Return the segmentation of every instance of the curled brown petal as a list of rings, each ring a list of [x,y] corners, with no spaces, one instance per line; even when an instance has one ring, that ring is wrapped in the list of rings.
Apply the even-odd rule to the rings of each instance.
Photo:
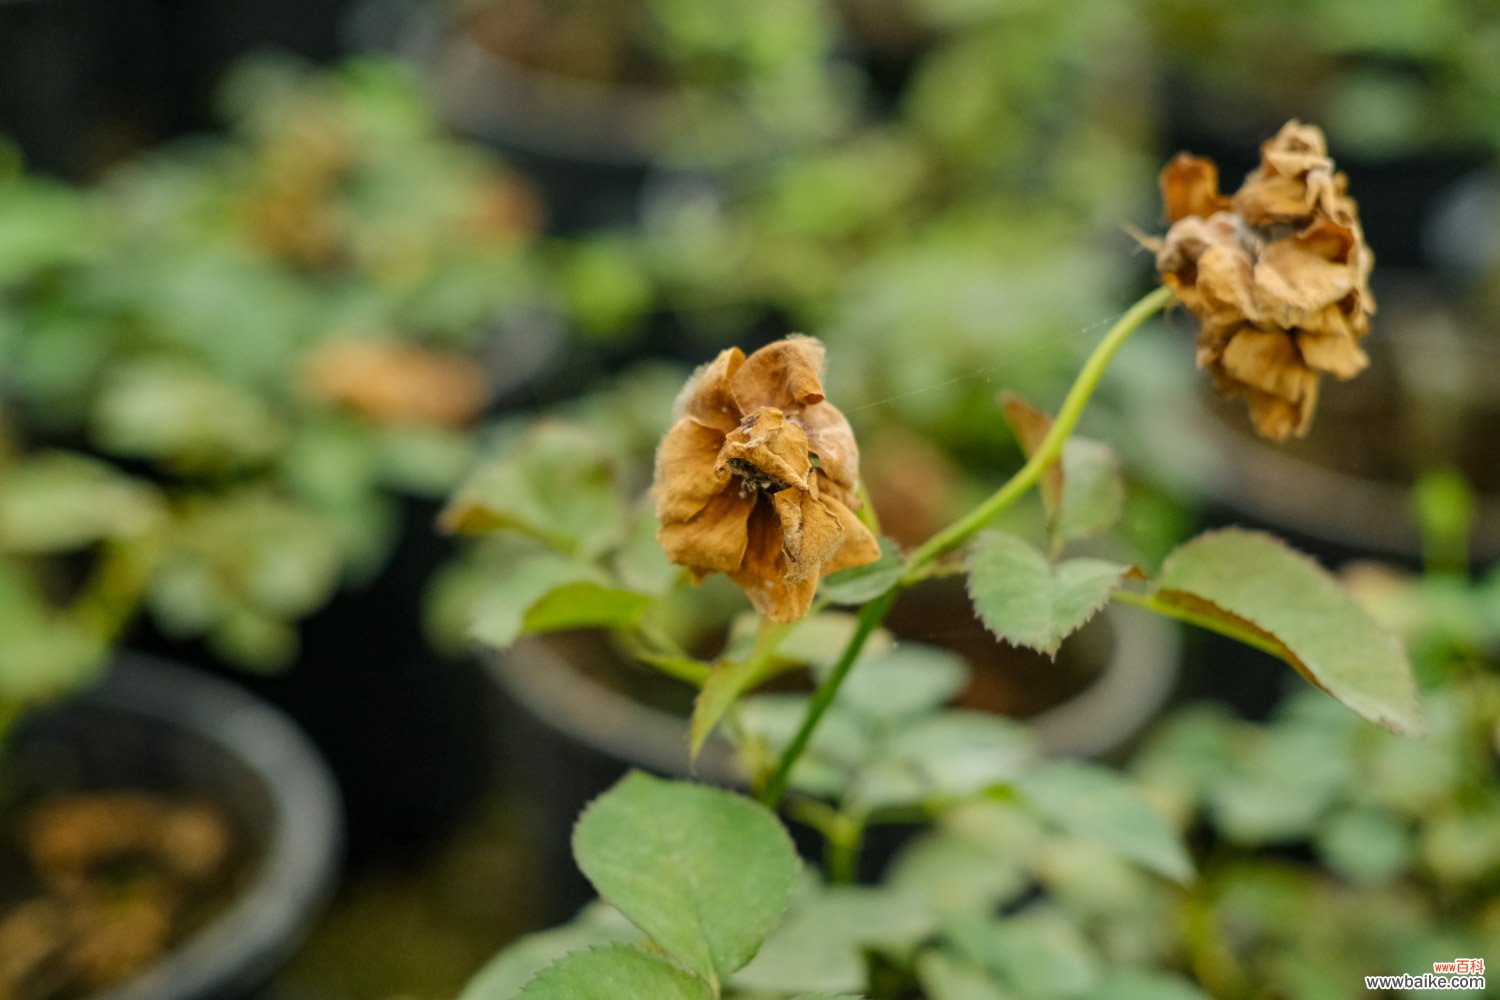
[[[1160,182],[1171,227],[1164,238],[1150,241],[1162,279],[1200,322],[1195,358],[1225,397],[1245,396],[1257,431],[1277,440],[1307,431],[1315,408],[1320,374],[1349,379],[1368,363],[1359,341],[1368,334],[1375,305],[1367,284],[1373,263],[1344,174],[1336,173],[1321,130],[1293,120],[1262,146],[1260,165],[1227,200],[1217,192],[1217,172],[1209,161],[1181,154],[1163,169]]]
[[[880,557],[875,539],[851,510],[857,506],[858,448],[846,418],[824,399],[821,377],[824,349],[812,338],[790,337],[746,356],[732,348],[694,373],[677,401],[680,416],[658,450],[653,491],[659,522],[658,537],[670,560],[688,568],[697,580],[712,572],[724,572],[743,588],[760,612],[775,621],[791,621],[807,612],[821,576],[838,569],[870,562]]]

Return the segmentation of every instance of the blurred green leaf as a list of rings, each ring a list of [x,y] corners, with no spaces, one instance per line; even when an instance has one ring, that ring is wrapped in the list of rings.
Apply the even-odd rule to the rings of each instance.
[[[1154,970],[1125,968],[1104,970],[1096,987],[1085,995],[1084,1000],[1209,1000],[1209,996],[1195,985],[1177,976]]]
[[[569,955],[541,972],[524,987],[514,1000],[620,1000],[624,997],[649,997],[653,1000],[715,1000],[716,994],[707,983],[668,961],[632,946],[616,945],[595,948]]]
[[[1130,567],[1095,559],[1073,559],[1054,564],[1019,537],[989,530],[976,537],[969,559],[969,593],[981,620],[997,637],[1053,656],[1064,638],[1082,626],[1107,603],[1111,594],[1128,572]]]
[[[855,789],[860,798],[878,805],[891,806],[965,797],[1016,779],[1034,759],[1030,735],[1022,725],[990,714],[974,711],[950,710],[911,722],[897,730],[882,749],[881,757],[907,780],[904,790],[890,781],[894,774],[886,769],[886,781],[877,784],[871,772],[864,773]]]
[[[46,179],[26,179],[11,183],[0,183],[0,282],[12,281],[52,267],[87,262],[99,253],[104,243],[94,200],[87,195]]]
[[[807,748],[792,770],[790,786],[806,794],[828,798],[839,798],[845,793],[859,765],[873,755],[868,735],[851,716],[835,707],[827,712],[815,731]],[[808,696],[792,694],[764,694],[743,699],[739,704],[735,719],[739,734],[738,747],[753,772],[758,764],[765,766],[774,764],[794,736],[807,712]]]
[[[638,509],[631,522],[631,527],[625,542],[616,554],[614,567],[622,582],[631,588],[645,593],[660,594],[670,589],[683,575],[683,569],[671,563],[656,538],[657,518],[651,504],[645,504]]]
[[[528,612],[549,593],[572,584],[590,584],[602,590],[609,585],[598,568],[549,554],[544,554],[516,561],[505,568],[504,575],[487,587],[471,609],[471,634],[477,639],[496,648],[505,648],[525,631]]]
[[[1063,485],[1059,509],[1055,520],[1054,535],[1060,542],[1097,535],[1110,530],[1118,521],[1124,506],[1126,491],[1119,458],[1109,446],[1093,440],[1074,437],[1065,442],[1061,458]]]
[[[954,920],[947,929],[953,948],[959,957],[984,968],[1004,989],[1001,995],[1008,993],[1031,997],[1076,996],[1092,988],[1100,982],[1099,964],[1093,950],[1077,928],[1056,911],[1035,907],[999,920]]]
[[[1167,559],[1156,582],[1158,598],[1196,613],[1221,618],[1239,627],[1246,626],[1282,646],[1284,658],[1309,680],[1364,717],[1400,733],[1416,734],[1424,728],[1411,669],[1401,644],[1378,628],[1329,574],[1311,560],[1268,535],[1239,529],[1227,529],[1204,534],[1178,548]]]
[[[1368,809],[1342,810],[1321,824],[1316,840],[1316,849],[1328,866],[1358,884],[1380,884],[1395,878],[1408,869],[1415,856],[1415,839],[1412,832],[1400,818],[1381,811]]]
[[[717,984],[749,962],[789,904],[800,867],[790,840],[775,816],[748,798],[698,784],[666,781],[634,771],[585,809],[574,830],[574,850],[579,866],[598,891],[669,955],[710,983]]]
[[[837,703],[846,710],[866,720],[888,721],[925,714],[946,704],[963,690],[969,680],[969,666],[962,657],[948,650],[913,642],[903,642],[865,656],[858,661],[838,692]],[[827,676],[832,666],[820,666],[813,671],[820,682]]]
[[[919,897],[907,896],[881,888],[845,886],[814,887],[800,894],[787,918],[777,927],[750,964],[734,977],[731,984],[741,991],[791,993],[801,990],[858,991],[867,985],[866,949],[907,952],[935,930],[936,922]]]
[[[424,497],[444,497],[452,490],[474,463],[477,448],[470,434],[441,427],[405,426],[384,428],[377,437],[378,459],[386,482],[400,491]]]
[[[525,985],[540,972],[571,954],[606,945],[629,944],[639,940],[640,932],[610,907],[600,902],[588,905],[571,923],[526,936],[509,945],[492,959],[469,981],[457,1000],[514,1000]]]
[[[1076,762],[1053,762],[1024,774],[1015,781],[1015,789],[1037,814],[1061,829],[1102,842],[1132,860],[1168,878],[1185,883],[1194,879],[1192,862],[1178,834],[1129,782],[1104,767]]]
[[[839,605],[862,605],[885,593],[899,582],[904,566],[894,542],[886,538],[880,538],[880,558],[872,563],[839,571],[820,580],[820,592],[829,602]]]
[[[26,704],[64,694],[99,675],[108,649],[102,639],[73,624],[49,605],[18,563],[0,557],[0,637],[0,702]]]
[[[942,914],[989,914],[1020,897],[1032,884],[1031,874],[1022,867],[1023,859],[1015,854],[1004,852],[946,830],[937,830],[920,837],[898,854],[886,876],[885,883],[891,889],[923,899],[932,911]]]
[[[962,960],[941,951],[929,950],[920,957],[917,968],[918,977],[927,996],[932,1000],[1010,1000],[1011,995],[992,980],[982,966]]]
[[[63,452],[49,452],[32,456],[17,466],[6,469],[0,480],[0,551],[36,553],[61,552],[81,548],[105,538],[121,538],[140,535],[159,525],[164,515],[164,501],[148,483],[125,477],[111,466],[85,456]]]
[[[634,624],[652,603],[649,596],[588,581],[565,584],[551,590],[526,610],[523,621],[523,631],[527,633],[543,632],[590,626],[624,627]]]
[[[146,358],[125,365],[110,373],[95,402],[92,417],[93,435],[103,449],[117,454],[151,458],[196,471],[214,472],[271,460],[286,443],[287,430],[269,406],[258,396],[179,360]]]
[[[529,535],[565,554],[592,559],[623,540],[623,526],[627,523],[625,506],[618,489],[613,464],[596,437],[586,427],[554,421],[536,424],[503,458],[480,465],[443,514],[443,525],[450,531],[477,533],[511,530]]]

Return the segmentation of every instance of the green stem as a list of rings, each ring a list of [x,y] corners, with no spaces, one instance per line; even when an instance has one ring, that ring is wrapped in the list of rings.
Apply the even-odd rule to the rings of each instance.
[[[856,629],[831,673],[815,690],[800,728],[783,753],[770,780],[760,792],[760,800],[773,809],[778,806],[788,784],[790,772],[806,748],[816,728],[870,636],[879,627],[902,588],[922,578],[933,561],[961,545],[1035,485],[1048,467],[1059,459],[1062,450],[1113,357],[1135,331],[1173,300],[1173,292],[1163,285],[1142,297],[1117,320],[1087,359],[1041,445],[1020,470],[975,509],[927,541],[908,557],[900,583],[861,609]]]
[[[1087,359],[1043,441],[1024,466],[994,493],[966,515],[928,540],[908,557],[903,582],[912,582],[928,564],[964,543],[1035,485],[1046,470],[1060,458],[1063,446],[1072,433],[1111,360],[1127,340],[1148,319],[1172,301],[1173,292],[1165,286],[1160,286],[1140,299],[1117,320]]]
[[[840,812],[827,832],[827,846],[825,856],[828,878],[834,884],[853,884],[857,878],[858,863],[864,838],[865,824],[862,817]]]
[[[806,748],[820,720],[831,704],[867,640],[880,625],[898,593],[898,588],[894,588],[866,605],[860,611],[855,630],[832,671],[816,689],[809,703],[807,712],[799,729],[781,756],[775,771],[760,794],[761,801],[773,809],[777,807],[786,790],[791,770]]]
[[[1187,608],[1165,601],[1155,594],[1147,595],[1119,589],[1111,595],[1113,600],[1123,603],[1135,605],[1207,630],[1212,631],[1262,651],[1283,660],[1287,659],[1287,651],[1282,645],[1264,635],[1222,619],[1199,613]]]
[[[111,541],[104,546],[93,573],[85,589],[66,613],[74,623],[99,639],[102,648],[112,644],[132,618],[144,594],[149,574],[150,557],[143,548],[138,548],[125,541]]]

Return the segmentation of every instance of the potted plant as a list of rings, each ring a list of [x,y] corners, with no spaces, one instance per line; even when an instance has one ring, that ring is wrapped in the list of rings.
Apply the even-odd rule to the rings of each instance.
[[[698,5],[646,0],[612,0],[608,3],[533,4],[526,0],[496,0],[492,2],[407,7],[385,33],[396,35],[395,45],[429,68],[446,119],[465,133],[487,139],[537,171],[554,222],[565,231],[631,219],[634,197],[648,167],[714,168],[834,136],[856,116],[857,75],[834,59],[835,19],[817,0],[788,0],[710,14]]]
[[[821,344],[794,336],[749,353],[727,349],[689,378],[657,454],[651,506],[626,507],[606,488],[611,453],[557,426],[535,428],[520,457],[482,469],[448,509],[450,528],[496,534],[504,568],[475,600],[477,633],[495,643],[582,626],[611,628],[638,662],[695,687],[688,750],[699,753],[716,730],[726,733],[754,797],[635,773],[584,810],[572,842],[581,869],[616,912],[590,910],[572,927],[521,943],[472,983],[469,998],[635,996],[989,996],[1020,988],[1039,996],[1118,995],[1101,969],[1125,968],[1141,995],[1197,994],[1151,973],[1150,927],[1109,942],[1101,959],[1051,897],[1011,893],[1033,883],[1009,869],[995,887],[987,860],[1074,833],[1169,878],[1191,879],[1191,863],[1155,813],[1105,769],[1074,763],[1039,764],[1015,722],[941,707],[965,680],[955,661],[907,643],[883,650],[881,629],[902,595],[930,578],[962,574],[979,620],[1006,641],[1050,653],[1111,600],[1192,622],[1279,656],[1354,712],[1402,733],[1423,727],[1406,655],[1323,569],[1271,537],[1241,529],[1210,532],[1180,545],[1155,570],[1068,551],[1081,523],[1101,526],[1101,448],[1078,448],[1076,423],[1114,355],[1156,312],[1179,300],[1200,317],[1199,357],[1224,387],[1244,394],[1261,433],[1283,437],[1310,421],[1320,372],[1336,371],[1368,330],[1367,259],[1357,215],[1316,129],[1291,121],[1267,145],[1263,164],[1232,197],[1219,195],[1211,164],[1184,155],[1163,172],[1171,230],[1153,245],[1163,282],[1117,319],[1080,371],[1055,418],[1011,397],[1002,409],[1028,457],[1017,472],[972,508],[906,552],[880,540],[879,513],[865,499],[852,423],[826,399]],[[669,594],[682,582],[663,559],[700,581],[721,573],[744,591],[760,619],[703,654],[666,628]],[[872,823],[931,815],[977,834],[911,864],[902,888],[850,888]],[[1233,275],[1284,267],[1290,289],[1312,297],[1295,313],[1290,300],[1232,297],[1212,278],[1217,260]],[[822,833],[827,875],[802,880],[778,809]],[[1041,494],[1043,545],[993,524],[1034,488]],[[1112,901],[1088,890],[1107,868],[1069,860],[1067,850],[1050,856],[1060,898],[1069,872],[1100,915]],[[784,646],[839,604],[859,609],[800,657]],[[748,694],[811,661],[813,691]],[[1338,296],[1301,284],[1310,273],[1339,275]]]
[[[1411,648],[1431,727],[1425,741],[1408,741],[1347,724],[1346,718],[1303,694],[1290,700],[1263,726],[1235,720],[1207,705],[1185,706],[1164,722],[1132,766],[1147,792],[1198,847],[1204,879],[1181,902],[1183,920],[1200,928],[1175,944],[1175,955],[1199,969],[1216,996],[1355,996],[1366,974],[1419,975],[1460,957],[1482,958],[1500,917],[1493,904],[1500,864],[1495,835],[1500,818],[1500,747],[1496,743],[1500,698],[1494,670],[1494,574],[1476,578],[1468,570],[1467,491],[1461,480],[1450,477],[1423,483],[1429,569],[1420,575],[1375,562],[1350,565],[1343,574],[1356,598]],[[1306,933],[1291,933],[1288,914],[1324,908],[1331,917]],[[1483,966],[1458,968],[1456,962],[1444,974],[1484,973]]]
[[[249,996],[291,955],[332,889],[340,857],[341,817],[337,792],[326,767],[303,734],[276,710],[234,687],[180,667],[110,654],[110,648],[140,603],[166,519],[166,500],[155,486],[86,456],[57,451],[25,454],[8,434],[0,448],[0,624],[6,639],[0,666],[0,868],[5,874],[0,913],[0,992],[13,997],[168,997],[183,1000]]]
[[[156,554],[141,595],[145,611],[132,642],[177,658],[258,668],[249,683],[296,714],[333,759],[357,819],[356,851],[410,850],[457,820],[484,781],[485,683],[477,668],[442,663],[426,639],[417,594],[448,552],[429,522],[475,451],[479,417],[524,395],[526,379],[546,363],[555,341],[527,318],[545,290],[531,249],[539,218],[530,189],[489,155],[445,137],[408,72],[387,64],[363,61],[326,74],[275,61],[247,65],[227,84],[223,100],[235,124],[231,136],[180,145],[124,164],[93,189],[75,190],[25,176],[7,180],[0,202],[10,237],[1,267],[4,389],[31,440],[89,452],[155,483],[165,498]],[[373,773],[358,756],[371,728],[407,729],[406,756]]]

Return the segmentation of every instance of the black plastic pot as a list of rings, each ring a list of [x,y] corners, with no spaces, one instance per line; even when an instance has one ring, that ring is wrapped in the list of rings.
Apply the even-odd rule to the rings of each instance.
[[[339,53],[339,30],[347,0],[109,0],[0,0],[0,133],[9,133],[19,144],[33,168],[70,177],[86,177],[133,150],[160,139],[217,125],[212,98],[224,72],[238,59],[254,51],[273,48],[317,60],[329,60]]]
[[[255,674],[225,663],[204,643],[167,637],[143,621],[135,641],[146,649],[209,669],[248,689],[291,716],[326,759],[336,779],[349,823],[347,851],[351,865],[411,861],[441,843],[473,810],[492,781],[497,728],[494,689],[481,666],[471,659],[445,659],[432,649],[425,630],[424,597],[433,572],[453,553],[453,541],[435,531],[438,502],[408,499],[399,504],[395,543],[384,568],[370,580],[341,588],[327,604],[299,624],[299,656],[285,670]]]
[[[242,1000],[264,986],[298,946],[336,884],[342,837],[340,805],[330,773],[307,739],[285,716],[239,689],[188,669],[140,656],[122,656],[99,685],[64,703],[31,713],[19,724],[8,762],[22,795],[125,789],[167,792],[213,801],[226,811],[258,862],[248,885],[225,911],[131,981],[88,1000]]]
[[[647,704],[600,682],[546,641],[532,639],[490,659],[491,670],[506,697],[510,716],[504,729],[517,779],[536,801],[542,824],[537,841],[553,897],[543,908],[547,917],[565,919],[593,894],[587,882],[577,872],[569,850],[569,832],[583,806],[633,767],[669,776],[687,776],[728,787],[745,787],[732,747],[719,735],[710,738],[695,764],[688,759],[689,727],[685,717]],[[1106,658],[1093,682],[1071,698],[1026,719],[1044,754],[1095,757],[1113,754],[1143,730],[1172,693],[1179,667],[1178,632],[1171,624],[1149,613],[1108,609],[1095,633]]]
[[[696,93],[663,85],[596,82],[533,69],[491,51],[464,29],[451,12],[413,0],[366,0],[349,17],[348,35],[352,48],[398,55],[418,66],[428,79],[443,119],[458,132],[490,145],[530,176],[542,193],[550,231],[563,234],[632,223],[637,219],[640,195],[654,172],[679,169],[692,174],[745,166],[775,153],[765,141],[681,143],[674,139],[701,114]]]

